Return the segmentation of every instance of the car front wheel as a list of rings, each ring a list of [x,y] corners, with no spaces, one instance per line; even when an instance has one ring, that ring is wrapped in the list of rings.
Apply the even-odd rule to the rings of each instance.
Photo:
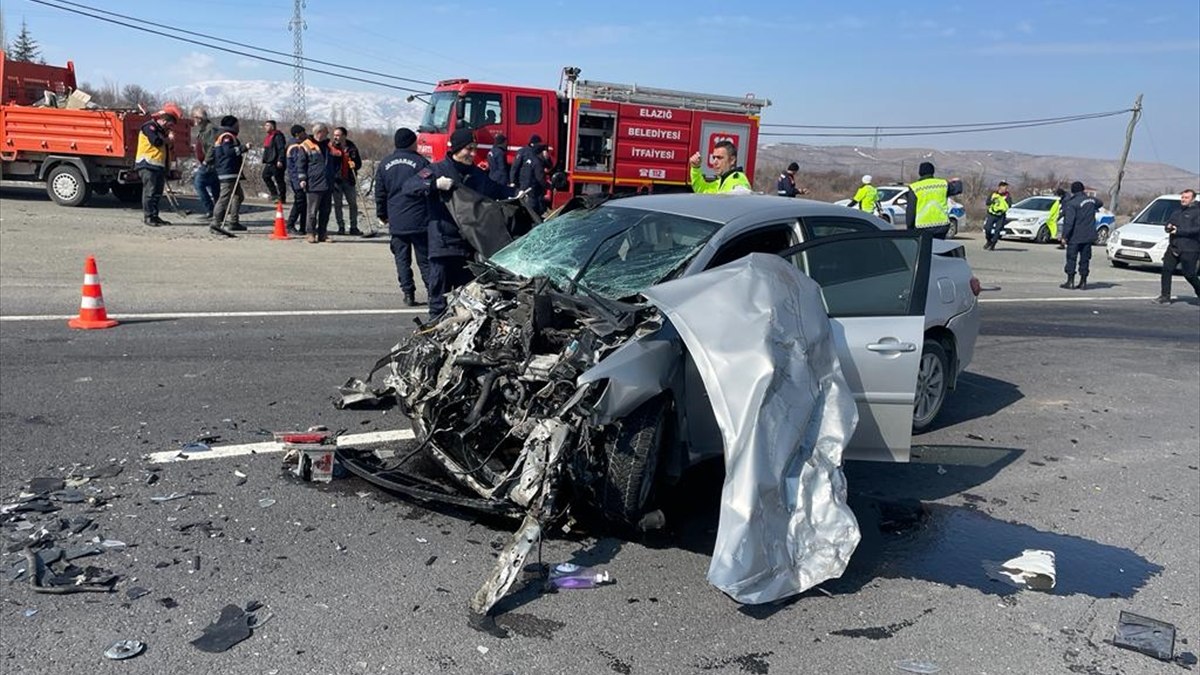
[[[914,403],[913,420],[913,432],[920,432],[928,429],[941,410],[946,398],[950,379],[949,358],[944,347],[937,340],[926,339],[922,348]]]
[[[641,517],[657,472],[658,463],[669,422],[670,405],[667,395],[660,395],[644,403],[620,420],[620,427],[613,442],[607,448],[607,461],[599,492],[600,510],[604,516],[624,526],[635,525]]]
[[[949,229],[946,236],[947,239],[952,239],[956,237],[958,233],[958,220],[955,218],[951,218],[949,222]]]
[[[1097,245],[1103,246],[1107,244],[1110,232],[1108,226],[1104,226],[1097,229],[1096,239],[1094,243]]]
[[[1042,244],[1048,243],[1050,240],[1050,233],[1047,225],[1042,225],[1039,229],[1034,239],[1035,243]]]

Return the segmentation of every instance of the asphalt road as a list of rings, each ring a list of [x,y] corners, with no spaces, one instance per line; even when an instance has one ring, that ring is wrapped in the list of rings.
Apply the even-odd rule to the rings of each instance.
[[[1121,609],[1177,624],[1177,652],[1200,652],[1200,542],[1200,307],[1186,302],[1152,307],[1158,277],[1145,271],[1110,269],[1098,248],[1094,292],[1058,290],[1061,259],[1053,247],[1007,243],[991,254],[967,238],[969,257],[984,286],[984,326],[974,360],[933,431],[916,437],[918,460],[908,466],[851,463],[845,470],[865,538],[844,577],[779,606],[741,608],[704,581],[715,530],[720,475],[699,470],[672,494],[667,531],[638,542],[577,530],[547,540],[541,558],[602,565],[618,583],[591,590],[543,594],[530,585],[503,602],[494,626],[472,626],[465,607],[513,525],[404,502],[349,477],[321,487],[292,479],[273,453],[151,466],[142,456],[217,434],[216,445],[268,441],[265,432],[321,424],[355,433],[405,428],[406,419],[389,411],[338,411],[331,406],[337,384],[366,372],[411,326],[413,312],[328,314],[353,310],[396,311],[399,297],[387,248],[367,239],[326,246],[268,241],[269,212],[246,220],[254,232],[237,240],[216,240],[197,227],[144,228],[135,212],[112,207],[61,210],[32,193],[4,191],[0,209],[0,501],[8,504],[34,477],[59,477],[119,465],[122,471],[86,483],[105,504],[63,504],[60,512],[28,519],[56,530],[58,519],[84,515],[95,523],[72,541],[115,538],[128,545],[82,561],[123,575],[115,594],[38,595],[23,580],[0,582],[0,647],[4,673],[128,672],[331,673],[687,673],[898,672],[903,659],[935,663],[943,673],[1172,672],[1177,668],[1108,644]],[[1055,550],[1059,583],[1052,593],[1018,592],[988,579],[982,565],[1015,556],[1026,548]],[[225,606],[255,601],[270,618],[252,637],[222,654],[204,653],[189,645]],[[110,313],[138,316],[106,331],[71,331],[62,318],[76,312],[84,254],[96,254]],[[117,666],[101,655],[114,640],[145,641],[147,653]],[[24,536],[9,523],[0,568],[7,579]],[[174,491],[193,495],[162,504],[150,500]],[[136,600],[125,595],[135,585],[151,591]]]

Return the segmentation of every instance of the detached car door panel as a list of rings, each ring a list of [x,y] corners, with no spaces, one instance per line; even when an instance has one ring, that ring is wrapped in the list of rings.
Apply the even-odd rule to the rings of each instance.
[[[924,311],[928,286],[932,239],[913,231],[874,231],[817,238],[780,253],[821,286],[825,305],[831,320],[832,333],[842,370],[857,403],[859,422],[846,450],[845,458],[905,462],[909,460],[914,398],[924,333]]]

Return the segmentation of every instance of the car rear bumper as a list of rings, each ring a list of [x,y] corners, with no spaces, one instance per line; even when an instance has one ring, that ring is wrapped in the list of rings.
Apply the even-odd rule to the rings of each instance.
[[[981,316],[979,303],[976,298],[969,309],[951,318],[946,325],[955,338],[956,367],[955,378],[963,372],[972,361],[976,342],[980,330]]]

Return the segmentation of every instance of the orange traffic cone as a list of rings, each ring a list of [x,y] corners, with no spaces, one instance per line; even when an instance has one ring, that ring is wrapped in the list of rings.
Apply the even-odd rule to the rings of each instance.
[[[84,278],[80,311],[78,318],[72,319],[68,322],[69,327],[77,329],[99,329],[108,328],[118,325],[118,321],[109,319],[106,312],[96,262],[94,256],[88,256],[85,263]]]
[[[276,210],[274,222],[274,231],[268,238],[275,240],[285,240],[290,239],[284,217],[282,201],[276,201]]]

